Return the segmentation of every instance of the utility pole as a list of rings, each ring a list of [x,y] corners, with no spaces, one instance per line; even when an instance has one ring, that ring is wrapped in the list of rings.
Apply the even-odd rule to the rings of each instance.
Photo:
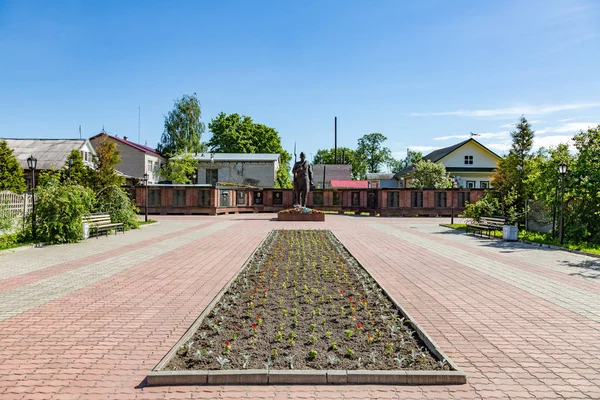
[[[334,164],[336,164],[338,163],[337,154],[337,117],[334,117]]]

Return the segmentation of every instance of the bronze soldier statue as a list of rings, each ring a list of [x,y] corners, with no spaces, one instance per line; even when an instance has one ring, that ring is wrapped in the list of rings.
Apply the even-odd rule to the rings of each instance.
[[[305,155],[302,151],[300,154],[300,161],[295,163],[292,171],[294,176],[294,204],[299,204],[304,207],[306,206],[308,194],[311,186],[313,185],[312,168],[309,162],[305,160]]]

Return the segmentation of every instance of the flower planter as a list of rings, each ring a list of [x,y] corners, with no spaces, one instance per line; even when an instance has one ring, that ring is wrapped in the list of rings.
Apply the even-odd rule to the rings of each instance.
[[[278,220],[281,221],[321,221],[321,222],[325,220],[325,214],[304,214],[284,213],[278,213]]]

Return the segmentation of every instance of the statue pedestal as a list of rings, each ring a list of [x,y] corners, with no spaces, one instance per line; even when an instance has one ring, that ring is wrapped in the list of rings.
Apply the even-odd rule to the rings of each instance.
[[[281,221],[321,221],[321,222],[325,221],[325,214],[310,214],[288,213],[278,213],[278,220]]]

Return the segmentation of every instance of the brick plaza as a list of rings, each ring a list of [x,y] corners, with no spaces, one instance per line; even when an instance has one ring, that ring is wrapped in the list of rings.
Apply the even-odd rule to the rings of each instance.
[[[0,255],[0,399],[137,399],[254,398],[277,399],[307,398],[492,399],[600,399],[600,259],[528,245],[476,238],[438,226],[447,219],[386,218],[328,215],[325,223],[311,222],[308,227],[331,229],[360,262],[371,272],[468,376],[466,386],[198,386],[144,387],[144,377],[161,359],[238,269],[271,229],[302,228],[308,224],[274,221],[274,214],[249,214],[212,217],[156,216],[160,223],[125,233],[75,244],[23,249]]]

